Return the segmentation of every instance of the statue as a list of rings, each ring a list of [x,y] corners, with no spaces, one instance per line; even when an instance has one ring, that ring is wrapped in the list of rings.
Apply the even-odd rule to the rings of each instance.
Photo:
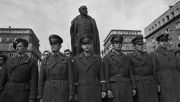
[[[100,55],[100,48],[99,35],[95,20],[90,16],[88,14],[87,7],[85,6],[81,6],[79,9],[80,15],[79,15],[72,20],[70,29],[71,41],[72,54],[73,56],[82,52],[82,50],[80,44],[80,39],[86,34],[90,35],[92,38],[92,44],[93,48],[92,49],[94,53],[95,51],[95,53]]]

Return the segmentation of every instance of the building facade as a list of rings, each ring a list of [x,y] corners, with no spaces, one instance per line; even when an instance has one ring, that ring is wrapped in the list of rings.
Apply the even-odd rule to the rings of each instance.
[[[131,40],[135,37],[143,35],[141,34],[141,30],[111,30],[107,36],[104,41],[104,45],[103,43],[104,48],[102,52],[101,51],[102,56],[106,55],[108,52],[112,51],[113,48],[112,45],[110,41],[113,35],[115,34],[119,34],[123,36],[123,41],[122,52],[126,54],[131,53],[134,49],[132,45]]]
[[[171,47],[172,49],[176,48],[176,47],[180,41],[180,1],[178,2],[172,6],[169,6],[169,9],[160,16],[150,24],[144,29],[145,36],[148,50],[152,51],[158,47],[156,39],[158,35],[163,34],[161,33],[165,33],[169,34],[170,38],[170,41],[172,45]]]
[[[13,47],[13,43],[15,39],[20,38],[26,39],[29,43],[28,50],[27,49],[27,54],[31,57],[37,60],[40,58],[41,54],[41,52],[39,50],[39,40],[35,34],[32,29],[26,28],[14,28],[8,27],[10,28],[0,28],[0,53],[2,53],[8,56],[8,58],[12,58],[12,57],[16,56],[17,53],[16,52],[14,48]]]

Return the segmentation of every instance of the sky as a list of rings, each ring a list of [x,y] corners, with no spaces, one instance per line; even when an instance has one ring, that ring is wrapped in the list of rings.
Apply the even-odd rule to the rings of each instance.
[[[168,10],[169,6],[180,0],[0,0],[0,28],[6,28],[10,26],[13,28],[31,28],[39,39],[40,41],[40,50],[41,52],[47,49],[50,50],[49,42],[48,37],[52,34],[56,34],[62,37],[64,41],[62,45],[61,51],[67,49],[71,49],[70,34],[70,27],[72,19],[80,14],[78,10],[81,5],[86,5],[88,9],[88,14],[95,19],[99,32],[101,47],[103,50],[103,42],[106,37],[110,31],[110,30],[115,29],[138,30],[142,30],[142,34],[144,34],[144,28],[147,26],[158,17],[167,10]]]

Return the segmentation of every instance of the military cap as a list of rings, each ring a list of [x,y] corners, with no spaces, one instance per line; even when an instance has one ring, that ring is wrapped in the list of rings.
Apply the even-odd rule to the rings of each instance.
[[[80,40],[80,44],[82,44],[91,43],[92,39],[92,36],[91,36],[87,34],[85,34]]]
[[[135,45],[141,43],[141,44],[144,43],[143,40],[143,36],[138,36],[134,38],[133,38],[131,42]]]
[[[0,54],[0,57],[4,57],[3,58],[4,63],[8,58],[6,55],[2,54]]]
[[[63,51],[65,52],[69,52],[71,50],[67,49],[65,50]]]
[[[24,47],[28,47],[28,41],[25,39],[20,38],[16,39],[13,43],[13,48],[16,49],[17,44],[21,42],[22,42]]]
[[[163,34],[159,35],[156,39],[156,41],[160,42],[158,41],[163,41],[167,42],[168,40],[169,35],[167,34]]]
[[[62,44],[63,42],[63,40],[60,36],[53,34],[49,36],[49,40],[50,44],[57,43]]]
[[[110,43],[118,42],[122,43],[123,41],[123,36],[118,34],[114,34],[116,35],[112,35],[112,37],[110,41],[112,42]]]

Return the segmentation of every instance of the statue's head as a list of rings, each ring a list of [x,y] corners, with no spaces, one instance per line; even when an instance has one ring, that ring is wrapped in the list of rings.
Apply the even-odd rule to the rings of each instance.
[[[79,9],[79,13],[82,15],[87,15],[88,14],[87,7],[83,5],[83,7],[82,5]]]

